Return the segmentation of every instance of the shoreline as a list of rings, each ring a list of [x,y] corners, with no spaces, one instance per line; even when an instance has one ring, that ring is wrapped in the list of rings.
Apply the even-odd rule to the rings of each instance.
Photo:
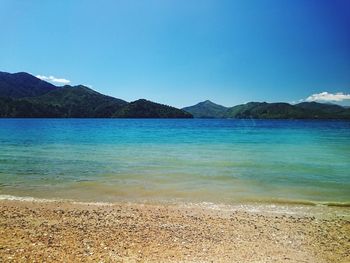
[[[43,261],[52,262],[57,261],[74,262],[79,261],[90,262],[94,261],[105,262],[264,262],[350,262],[350,233],[349,208],[316,207],[314,206],[306,207],[288,206],[286,211],[279,206],[256,206],[230,206],[201,203],[166,204],[121,202],[117,203],[89,203],[70,201],[44,200],[1,200],[0,201],[0,261],[5,262]],[[327,214],[322,213],[322,210],[334,211]]]
[[[191,201],[171,199],[170,200],[164,199],[123,199],[111,201],[104,201],[54,198],[45,198],[29,196],[21,196],[5,194],[0,194],[0,201],[14,201],[23,202],[46,203],[68,203],[80,205],[111,206],[118,204],[151,205],[168,206],[189,207],[227,211],[238,211],[257,212],[275,214],[306,215],[318,215],[324,217],[335,217],[340,216],[350,220],[350,202],[318,202],[302,200],[289,200],[253,201],[239,201],[232,203],[213,202],[203,201]]]

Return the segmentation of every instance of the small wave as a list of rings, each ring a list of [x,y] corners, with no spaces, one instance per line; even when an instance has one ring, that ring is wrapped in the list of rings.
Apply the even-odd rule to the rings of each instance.
[[[64,200],[52,199],[36,198],[27,196],[23,197],[10,195],[0,195],[0,200],[18,201],[36,202],[53,202],[62,201]]]
[[[302,200],[297,200],[279,199],[273,199],[266,202],[269,203],[292,205],[296,205],[313,206],[320,206],[339,207],[350,207],[350,202],[334,202],[320,201]]]
[[[249,212],[262,212],[271,211],[289,214],[289,213],[293,214],[292,210],[297,209],[304,209],[308,207],[333,207],[346,208],[350,207],[350,202],[320,202],[304,200],[295,200],[275,199],[267,200],[257,202],[252,200],[241,200],[241,202],[236,202],[232,204],[225,203],[203,202],[185,202],[177,200],[159,200],[155,202],[148,200],[133,200],[133,203],[142,203],[175,204],[187,207],[198,207],[216,210],[228,211],[241,210]],[[69,202],[73,204],[82,205],[109,206],[116,204],[125,202],[130,203],[130,201],[124,200],[124,202],[121,200],[115,202],[93,201],[84,201],[69,199],[55,199],[39,198],[28,196],[0,195],[0,200],[18,201],[43,203],[48,202]],[[291,209],[292,206],[295,209]]]
[[[105,206],[109,206],[113,205],[113,203],[105,202],[90,202],[78,201],[70,199],[53,199],[37,198],[28,196],[20,197],[22,196],[4,195],[0,195],[0,201],[3,200],[13,201],[30,202],[44,203],[48,202],[52,203],[53,202],[68,202],[73,204],[82,205],[88,205]]]
[[[322,202],[324,203],[319,203],[316,205],[324,205],[332,207],[350,207],[350,202]]]

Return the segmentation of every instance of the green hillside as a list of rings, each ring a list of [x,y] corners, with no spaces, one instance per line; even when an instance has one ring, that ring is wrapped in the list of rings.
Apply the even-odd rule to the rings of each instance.
[[[0,117],[27,118],[40,118],[44,117],[65,118],[192,118],[191,114],[179,109],[145,100],[140,100],[130,103],[123,100],[104,95],[82,85],[76,86],[71,86],[57,87],[51,84],[41,80],[27,73],[12,73],[0,72]]]
[[[81,85],[73,87],[71,86],[66,86],[62,87],[38,97],[29,98],[28,101],[35,103],[55,106],[61,108],[61,117],[77,117],[81,118],[88,117],[110,117],[118,110],[122,107],[128,104],[126,101],[103,95],[91,89]]]
[[[350,119],[350,111],[343,107],[337,105],[333,105],[325,104],[314,102],[305,102],[297,105],[293,105],[286,103],[281,103],[251,102],[243,105],[238,105],[228,109],[225,115],[225,118],[243,118],[266,119]]]
[[[135,101],[128,104],[116,112],[112,117],[121,118],[190,118],[194,117],[191,114],[179,109],[169,106],[152,102],[144,99],[139,100]]]
[[[27,97],[39,96],[44,94],[50,91],[57,89],[57,87],[49,83],[39,79],[27,73],[23,72],[15,73],[13,74],[5,72],[0,72],[0,97],[22,98]]]
[[[0,72],[0,117],[32,117],[79,118],[193,118],[235,118],[274,119],[350,119],[350,108],[346,108],[338,105],[313,102],[305,102],[294,105],[282,103],[250,102],[229,108],[216,104],[208,100],[198,103],[198,104],[180,109],[142,99],[129,103],[123,100],[104,95],[82,85],[58,87],[37,78],[27,73],[22,72],[13,74],[4,72]]]
[[[196,118],[223,118],[228,108],[221,105],[216,104],[208,100],[206,100],[195,105],[183,108],[181,109],[183,110],[190,113]]]

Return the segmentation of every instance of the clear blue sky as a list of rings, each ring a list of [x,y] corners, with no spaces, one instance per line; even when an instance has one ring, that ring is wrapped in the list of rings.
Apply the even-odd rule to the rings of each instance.
[[[29,1],[9,0],[0,0],[0,22],[1,26],[0,49],[0,70],[11,72],[25,71],[37,75],[53,76],[70,80],[72,85],[85,84],[100,92],[130,101],[143,98],[180,107],[190,105],[206,99],[228,106],[251,101],[297,101],[316,93],[325,92],[350,94],[350,0],[312,0],[238,1],[200,0],[196,1],[166,0],[143,1],[131,0],[72,1],[68,0],[50,1],[33,0]]]

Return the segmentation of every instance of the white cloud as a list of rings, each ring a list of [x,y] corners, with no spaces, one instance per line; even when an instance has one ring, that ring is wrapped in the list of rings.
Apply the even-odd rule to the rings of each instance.
[[[336,93],[320,92],[322,93],[313,94],[305,99],[304,101],[310,102],[314,101],[333,102],[341,102],[346,100],[350,100],[350,94],[345,94],[341,92]]]
[[[295,104],[300,103],[306,101],[304,99],[300,99],[297,101],[291,101],[290,104]]]
[[[61,84],[69,84],[70,82],[71,81],[63,78],[57,78],[53,76],[47,76],[41,75],[37,75],[36,77],[42,80],[48,81]]]

